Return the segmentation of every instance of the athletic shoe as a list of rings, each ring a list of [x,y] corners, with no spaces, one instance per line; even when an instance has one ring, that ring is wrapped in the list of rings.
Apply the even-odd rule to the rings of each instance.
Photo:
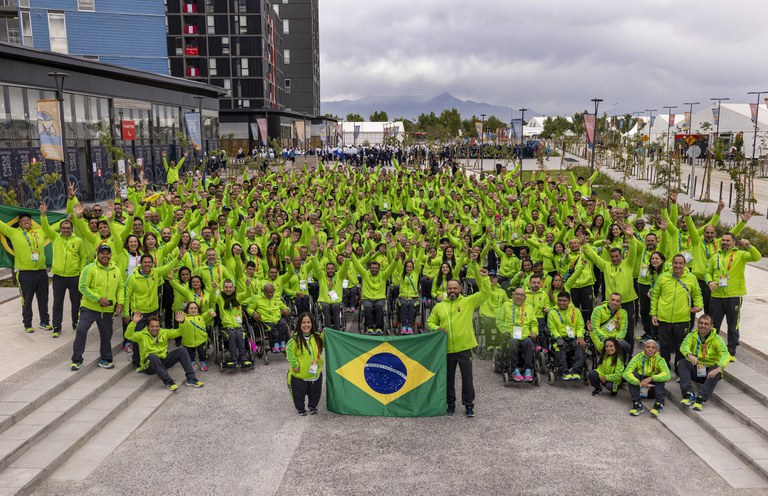
[[[645,336],[635,336],[635,341],[643,341]]]
[[[591,396],[598,396],[601,392],[601,390],[599,389],[594,389],[591,394],[593,395]]]
[[[563,373],[561,377],[563,381],[571,381],[571,377],[572,377],[570,373]]]
[[[206,372],[208,371],[208,367],[206,362],[205,361],[201,361],[199,362],[200,368],[201,370]]]
[[[229,362],[225,362],[224,367],[227,368],[236,368],[237,364],[236,362],[232,361],[227,361]]]
[[[466,409],[466,417],[471,418],[475,416],[475,414],[473,406],[467,406]]]
[[[167,389],[170,391],[174,392],[178,390],[178,386],[172,381],[166,384],[165,385],[166,389]]]
[[[52,338],[58,338],[60,335],[60,331],[53,331],[52,336]]]
[[[523,377],[521,374],[519,369],[515,369],[513,372],[512,376],[514,381],[516,382],[520,382],[523,381]]]
[[[38,327],[42,330],[50,331],[54,329],[53,328],[50,324],[46,323],[41,323]]]
[[[618,395],[618,391],[611,391],[610,394],[610,396],[614,397]]]
[[[280,348],[279,344],[275,343],[273,346],[272,351],[273,354],[276,354],[280,352]]]
[[[252,362],[249,360],[245,360],[242,364],[242,365],[244,368],[248,368],[253,366],[253,362]]]
[[[680,402],[683,405],[687,407],[692,405],[696,397],[693,392],[688,392],[683,398]]]
[[[730,355],[729,360],[731,362],[736,362],[737,360],[736,356],[734,355]]]
[[[447,415],[450,416],[454,416],[455,414],[455,406],[453,406],[449,405],[447,408]]]
[[[144,369],[140,366],[136,367],[135,366],[135,371],[136,373],[140,373],[144,371]]]
[[[80,363],[72,362],[70,368],[71,371],[76,371],[81,369],[82,365],[82,363]]]
[[[302,416],[306,416],[307,415],[307,411],[305,410],[300,410],[299,412],[298,410],[298,415]]]
[[[280,352],[285,352],[286,350],[286,342],[284,341],[282,341],[280,345]]]
[[[634,404],[633,402],[633,407],[629,412],[631,416],[638,416],[644,412],[644,407],[641,402],[635,402]]]
[[[198,380],[187,380],[185,383],[186,386],[197,388],[200,388],[204,386],[204,383]]]
[[[356,313],[356,311],[357,311],[355,307],[350,307],[349,309],[350,313]]]
[[[33,327],[26,327],[25,329],[25,333],[34,333],[35,331]]]
[[[132,353],[132,346],[130,342],[126,342],[123,347],[123,351],[127,353]]]
[[[316,415],[318,412],[319,411],[315,408],[309,408],[309,414],[312,415]]]
[[[114,363],[103,359],[98,362],[98,366],[101,368],[108,369],[114,369]]]
[[[663,412],[664,406],[664,405],[657,402],[656,402],[653,407],[650,411],[651,415],[657,417]]]
[[[693,405],[693,410],[698,411],[702,411],[704,406],[705,402],[701,396],[697,396]]]
[[[525,372],[524,377],[524,381],[527,382],[531,382],[533,381],[532,372],[530,369],[526,369]]]

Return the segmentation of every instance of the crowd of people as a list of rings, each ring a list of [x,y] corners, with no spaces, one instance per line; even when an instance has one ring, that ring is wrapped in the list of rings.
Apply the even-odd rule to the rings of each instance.
[[[745,264],[762,257],[756,248],[736,237],[750,216],[718,239],[715,230],[723,204],[706,224],[695,226],[690,205],[678,205],[674,194],[659,214],[647,215],[640,200],[631,205],[618,188],[607,202],[598,200],[590,178],[539,170],[524,183],[520,166],[478,176],[450,167],[420,169],[403,166],[394,154],[388,160],[392,167],[357,168],[330,161],[311,170],[256,171],[241,177],[180,173],[181,164],[170,164],[167,187],[129,180],[127,193],[102,206],[84,206],[70,184],[66,219],[49,225],[44,204],[40,206],[41,227],[33,226],[29,214],[20,215],[18,229],[0,222],[0,231],[12,242],[23,301],[22,319],[25,332],[34,332],[32,302],[37,299],[40,327],[56,338],[62,333],[64,300],[69,292],[74,340],[71,370],[79,370],[89,328],[95,323],[101,338],[100,367],[114,368],[111,341],[114,318],[122,318],[125,349],[137,370],[156,374],[170,390],[178,389],[167,369],[180,362],[190,387],[203,387],[196,374],[208,370],[211,333],[219,333],[227,348],[221,364],[233,369],[254,367],[243,331],[245,318],[264,325],[269,339],[267,353],[285,353],[289,365],[288,382],[299,414],[316,413],[322,386],[323,327],[355,329],[346,318],[362,311],[360,331],[368,334],[430,332],[447,332],[447,414],[456,413],[455,368],[461,372],[461,403],[470,417],[474,415],[472,351],[489,352],[515,383],[533,381],[537,353],[552,353],[559,380],[588,380],[595,396],[605,389],[615,396],[625,382],[632,400],[631,415],[643,413],[643,397],[656,398],[650,413],[659,416],[665,405],[665,384],[676,370],[685,404],[702,410],[728,362],[736,359]],[[49,315],[45,243],[53,244],[53,312]],[[597,357],[595,370],[585,370],[585,357],[591,353]],[[727,342],[717,333],[724,319],[727,323]],[[697,394],[691,382],[703,383]]]

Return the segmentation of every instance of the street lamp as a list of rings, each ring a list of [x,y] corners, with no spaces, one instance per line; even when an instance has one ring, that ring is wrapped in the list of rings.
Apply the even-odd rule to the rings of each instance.
[[[62,179],[66,189],[69,184],[68,164],[67,163],[68,154],[65,133],[64,94],[63,96],[64,80],[65,78],[70,76],[70,74],[62,72],[51,72],[47,75],[54,78],[56,89],[56,97],[59,103],[60,125],[62,148]]]
[[[595,104],[594,118],[593,129],[592,153],[590,167],[590,176],[594,171],[594,167],[596,147],[596,136],[597,118],[597,114],[599,106],[599,103],[603,101],[603,99],[598,98],[594,98],[590,100]]]
[[[753,147],[752,154],[752,161],[754,165],[756,157],[756,143],[758,128],[759,116],[760,98],[762,94],[768,93],[768,91],[763,91],[759,92],[748,92],[747,95],[757,95],[757,105],[755,114],[754,125]]]
[[[672,124],[671,117],[671,110],[677,108],[677,106],[663,106],[663,108],[667,110],[668,130],[667,134],[666,147],[666,151],[669,158],[670,153],[669,152],[669,143]]]
[[[482,122],[481,127],[481,136],[480,157],[480,168],[481,172],[483,170],[484,138],[484,128],[485,130],[484,123],[486,115],[487,114],[481,113]]]
[[[200,132],[200,137],[201,142],[200,144],[201,150],[200,163],[203,159],[204,150],[203,152],[202,142],[204,138],[203,135],[203,123],[202,108],[202,104],[203,96],[193,96],[197,101],[197,107],[199,116]],[[195,157],[197,163],[197,150],[193,149]]]
[[[690,122],[686,123],[687,127],[687,132],[689,138],[692,134],[691,130],[693,122],[693,118],[692,109],[693,105],[697,105],[701,103],[698,102],[684,102],[683,105],[689,105],[689,116]],[[695,160],[693,156],[691,156],[691,177],[694,178],[695,176]]]
[[[713,101],[717,101],[718,105],[717,122],[715,123],[716,127],[716,134],[715,132],[716,139],[719,139],[719,126],[720,118],[721,106],[721,102],[724,101],[730,100],[730,98],[724,97],[720,98],[712,98],[709,100]]]
[[[522,146],[524,135],[524,127],[525,123],[524,118],[525,112],[530,109],[524,108],[520,108],[519,110],[521,113],[521,128],[520,132],[521,132],[520,139],[520,143]]]
[[[650,139],[652,123],[653,119],[653,112],[657,112],[657,109],[645,109],[646,112],[648,112],[648,134],[647,132],[648,139],[644,141],[644,158],[643,163],[644,167],[643,168],[645,173],[646,165],[646,154],[647,152],[645,143],[650,143]]]

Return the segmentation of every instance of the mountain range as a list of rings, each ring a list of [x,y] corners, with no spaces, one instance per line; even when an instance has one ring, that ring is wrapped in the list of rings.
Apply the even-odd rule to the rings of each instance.
[[[511,117],[519,118],[520,114],[517,110],[511,115],[511,108],[470,100],[462,100],[448,93],[443,93],[435,97],[417,96],[371,96],[353,100],[325,101],[321,102],[321,113],[335,115],[343,119],[348,113],[357,113],[367,119],[375,111],[384,110],[390,119],[401,117],[415,120],[420,114],[433,112],[438,116],[443,110],[456,108],[464,119],[483,114],[487,117],[493,115],[506,123]],[[531,110],[526,110],[526,118],[541,115]]]

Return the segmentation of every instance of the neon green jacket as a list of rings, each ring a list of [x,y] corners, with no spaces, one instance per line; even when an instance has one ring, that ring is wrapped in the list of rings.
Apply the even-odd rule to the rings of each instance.
[[[288,380],[289,384],[292,376],[303,380],[313,380],[318,378],[323,369],[324,362],[322,353],[319,352],[319,348],[316,340],[311,337],[304,342],[308,345],[308,350],[296,343],[298,339],[304,339],[299,332],[288,341],[286,348],[286,358],[290,366],[288,374]],[[310,374],[309,370],[310,366],[313,362],[317,364],[317,370],[315,374]],[[319,334],[320,339],[324,344],[324,334]],[[298,366],[300,371],[294,373],[293,369]]]
[[[703,308],[703,300],[697,278],[689,271],[685,269],[680,278],[676,278],[671,271],[661,274],[657,280],[651,291],[651,316],[656,316],[659,321],[670,323],[690,322],[691,315],[690,308],[695,307]]]
[[[159,308],[158,289],[164,282],[164,278],[179,264],[179,260],[176,256],[171,262],[161,267],[151,269],[149,275],[144,275],[139,266],[127,279],[125,285],[125,299],[128,304],[124,306],[123,313],[123,317],[129,317],[132,312],[139,311],[143,313],[149,313]]]
[[[171,184],[175,182],[179,181],[179,172],[186,158],[184,155],[176,164],[175,167],[169,165],[165,157],[163,157],[163,164],[165,169],[167,173],[167,184]]]
[[[604,349],[604,343],[607,338],[612,337],[620,341],[624,339],[627,333],[628,322],[627,311],[620,307],[616,313],[612,311],[607,302],[594,309],[591,316],[592,328],[590,336],[599,353]]]
[[[634,288],[634,279],[635,243],[629,243],[628,257],[624,258],[616,266],[611,262],[599,257],[592,247],[587,247],[586,255],[594,264],[599,269],[604,272],[605,288],[606,296],[615,293],[619,293],[622,297],[622,303],[627,303],[637,299],[637,295]]]
[[[0,220],[0,232],[10,240],[13,246],[14,254],[14,268],[17,270],[37,270],[46,269],[46,258],[44,249],[46,236],[42,228],[36,228],[33,226],[29,231],[25,231],[20,228],[13,228],[4,222]],[[32,261],[32,253],[37,253],[38,261]]]
[[[491,287],[491,291],[489,297],[483,301],[479,309],[479,312],[481,316],[495,319],[503,304],[509,300],[507,293],[498,284]]]
[[[513,300],[509,300],[503,304],[496,317],[496,326],[499,331],[510,336],[514,337],[515,332],[515,328],[520,328],[520,340],[524,340],[532,334],[538,334],[538,322],[536,316],[535,307],[526,301],[522,306],[516,305]]]
[[[722,278],[727,278],[727,286],[723,287],[719,287],[711,293],[711,298],[719,298],[740,297],[746,295],[746,285],[744,276],[746,263],[760,261],[761,255],[755,246],[751,246],[747,251],[734,248],[727,252],[720,251],[709,260],[709,264],[705,276],[705,282],[709,283],[713,281],[719,283]]]
[[[148,359],[149,355],[153,354],[162,359],[167,358],[168,345],[168,341],[182,336],[183,328],[173,329],[160,329],[156,338],[151,335],[147,327],[138,332],[135,332],[136,324],[132,321],[125,330],[125,339],[137,343],[139,347],[140,359],[140,370],[146,370],[149,365]]]
[[[386,282],[397,266],[399,265],[395,263],[390,263],[384,271],[380,270],[378,274],[374,277],[363,265],[358,259],[354,253],[351,258],[353,267],[355,268],[362,279],[362,294],[361,298],[364,300],[381,300],[386,298]]]
[[[601,361],[596,370],[599,375],[606,377],[606,382],[613,382],[612,392],[617,392],[623,379],[622,375],[625,369],[625,366],[618,350],[616,352],[616,361],[615,365],[611,363],[613,361],[611,357],[605,356]]]
[[[273,324],[278,322],[280,320],[282,311],[287,308],[287,307],[281,298],[275,295],[272,296],[272,298],[268,298],[262,294],[254,296],[244,304],[246,306],[248,314],[250,315],[254,312],[258,313],[262,322]]]
[[[81,306],[100,313],[114,313],[115,305],[124,303],[125,298],[123,278],[119,268],[112,261],[106,266],[101,265],[98,261],[94,261],[84,267],[79,280],[79,289],[83,297],[81,302]],[[107,299],[113,301],[113,305],[106,307],[99,306],[98,300],[103,297]]]
[[[564,287],[565,290],[570,292],[573,288],[580,288],[590,286],[595,283],[593,262],[581,253],[572,255],[570,260],[571,264],[566,274],[568,276],[565,282]]]
[[[447,299],[435,305],[427,322],[427,328],[434,333],[439,327],[447,330],[447,353],[455,353],[474,348],[477,344],[474,333],[472,318],[474,310],[478,308],[491,294],[489,277],[480,277],[479,272],[479,267],[475,261],[469,264],[469,272],[473,274],[480,288],[480,292],[467,296],[460,295],[454,300]]]
[[[565,339],[578,338],[584,338],[585,332],[585,326],[582,313],[570,302],[568,308],[563,311],[556,307],[549,310],[547,318],[547,327],[553,339],[561,338]],[[572,332],[572,336],[569,336],[568,327]]]
[[[683,355],[687,359],[689,354],[696,356],[699,362],[708,367],[719,366],[724,370],[730,360],[730,355],[724,341],[717,331],[713,328],[703,342],[699,335],[698,329],[694,329],[686,335],[681,345],[680,350]]]
[[[623,373],[623,377],[629,384],[637,385],[642,381],[633,375],[636,371],[640,374],[642,378],[653,377],[653,382],[665,382],[670,380],[671,376],[670,371],[665,360],[660,355],[658,352],[652,357],[647,357],[643,351],[634,356],[627,365]]]
[[[41,222],[43,231],[52,242],[53,248],[52,274],[63,277],[70,277],[79,276],[85,266],[88,262],[89,256],[86,252],[83,240],[73,234],[68,237],[65,237],[54,231],[50,227],[47,220],[47,216],[42,216]]]
[[[205,343],[208,339],[208,335],[206,331],[206,327],[212,324],[213,318],[208,312],[204,314],[190,315],[185,315],[185,320],[178,325],[181,332],[182,344],[184,347],[195,348]]]

